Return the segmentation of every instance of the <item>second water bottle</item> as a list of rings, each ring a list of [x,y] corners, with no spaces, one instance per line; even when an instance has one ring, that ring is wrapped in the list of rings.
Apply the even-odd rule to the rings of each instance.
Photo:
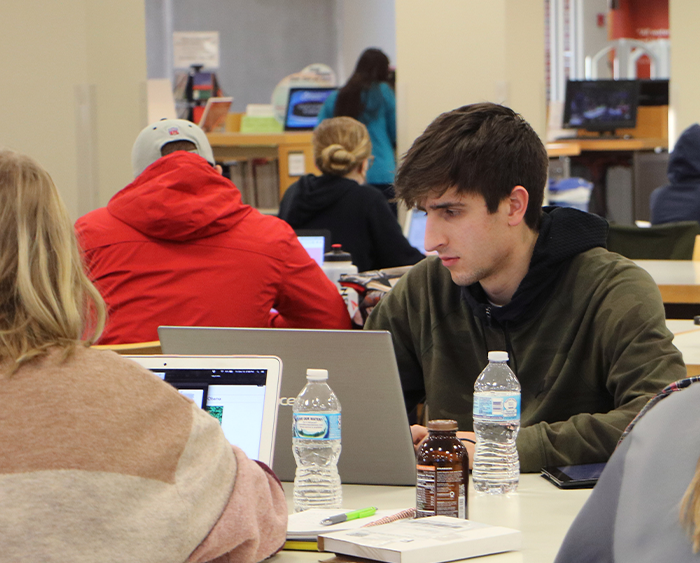
[[[520,426],[520,385],[515,375],[508,365],[508,352],[493,351],[488,354],[489,363],[476,380],[474,389],[473,420],[476,442],[472,475],[473,484],[476,491],[494,494],[508,493],[516,490],[519,482],[519,462],[516,441]]]

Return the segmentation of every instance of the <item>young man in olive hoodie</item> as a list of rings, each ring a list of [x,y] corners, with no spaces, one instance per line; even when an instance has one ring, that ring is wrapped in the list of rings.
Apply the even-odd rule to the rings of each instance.
[[[626,425],[655,393],[686,373],[680,352],[673,346],[658,288],[648,274],[630,261],[606,250],[607,222],[601,218],[571,209],[541,208],[548,164],[546,149],[524,118],[505,107],[483,102],[441,114],[412,145],[396,177],[396,193],[406,204],[427,210],[425,248],[438,254],[417,264],[374,309],[366,328],[391,330],[408,411],[425,399],[431,418],[457,419],[462,437],[472,439],[472,398],[475,379],[486,365],[488,350],[505,350],[522,387],[521,429],[517,441],[522,472],[537,472],[544,466],[607,461]],[[424,428],[412,427],[416,442],[425,435]]]

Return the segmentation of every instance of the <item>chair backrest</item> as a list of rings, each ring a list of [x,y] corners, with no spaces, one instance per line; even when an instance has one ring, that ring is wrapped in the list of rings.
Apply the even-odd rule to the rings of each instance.
[[[661,259],[692,260],[696,236],[700,234],[700,223],[693,221],[681,221],[645,227],[641,227],[611,223],[608,238],[608,250],[618,253],[631,259]]]
[[[93,345],[92,348],[114,351],[122,355],[149,355],[160,354],[162,353],[160,341],[156,340],[156,341],[122,344],[100,345]]]

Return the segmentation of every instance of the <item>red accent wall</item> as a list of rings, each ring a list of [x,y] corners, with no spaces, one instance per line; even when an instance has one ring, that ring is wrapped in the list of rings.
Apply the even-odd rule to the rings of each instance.
[[[618,9],[610,11],[609,36],[611,40],[622,38],[628,38],[642,40],[666,39],[670,38],[669,31],[669,21],[668,0],[618,0]],[[642,57],[638,63],[638,78],[648,78],[650,74],[650,66],[648,57]]]

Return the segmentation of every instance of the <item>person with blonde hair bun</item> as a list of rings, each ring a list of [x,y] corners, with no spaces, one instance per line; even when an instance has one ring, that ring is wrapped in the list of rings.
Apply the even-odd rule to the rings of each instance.
[[[343,249],[351,254],[354,264],[362,271],[415,264],[424,257],[419,251],[411,246],[403,235],[399,225],[383,195],[374,188],[366,184],[366,176],[371,163],[372,146],[366,126],[351,117],[337,117],[322,121],[313,133],[313,145],[315,161],[322,176],[307,175],[288,188],[280,205],[279,217],[285,220],[295,229],[327,229],[331,231],[333,244],[342,244]]]
[[[72,224],[50,175],[31,158],[9,150],[0,150],[0,402],[0,525],[2,540],[0,561],[45,561],[72,563],[118,560],[165,562],[205,561],[256,562],[274,553],[284,543],[287,513],[283,490],[271,470],[252,461],[226,441],[217,421],[151,372],[113,352],[90,348],[105,326],[105,304],[85,274]]]

